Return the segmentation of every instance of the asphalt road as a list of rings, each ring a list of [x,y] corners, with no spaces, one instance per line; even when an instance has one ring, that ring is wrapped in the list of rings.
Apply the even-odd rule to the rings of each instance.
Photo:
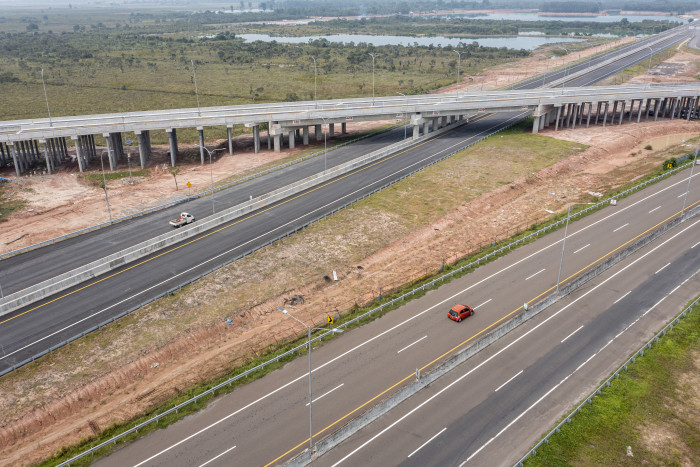
[[[521,454],[572,402],[584,394],[666,320],[697,290],[697,276],[668,297],[662,306],[636,321],[651,306],[688,277],[698,267],[698,223],[694,219],[656,241],[492,346],[405,403],[343,445],[318,462],[324,465],[340,460],[404,414],[471,369],[478,370],[434,398],[439,403],[395,429],[350,457],[351,464],[390,465],[401,463],[407,455],[445,427],[451,428],[438,438],[457,437],[443,457],[428,448],[417,463],[437,459],[428,465],[449,465],[477,453],[488,464],[507,462]],[[515,309],[555,286],[562,243],[561,230],[519,249],[392,312],[313,351],[314,436],[323,436],[346,424],[354,413],[361,413],[414,377],[416,367],[424,373],[459,347],[469,343]],[[308,446],[308,378],[306,358],[297,359],[281,369],[214,401],[211,406],[166,429],[159,430],[97,462],[101,465],[256,465],[283,462]],[[688,170],[570,225],[563,271],[564,279],[680,211],[689,174]],[[445,313],[455,302],[472,304],[477,313],[460,324],[448,320]],[[540,401],[501,434],[502,429],[573,371],[566,381],[549,393],[546,405]],[[690,204],[698,203],[700,187],[691,189]],[[521,380],[492,393],[515,374]],[[513,340],[531,330],[522,340]],[[556,347],[564,339],[567,346]]]
[[[487,116],[359,170],[205,234],[132,264],[7,315],[0,322],[0,333],[4,354],[0,359],[0,370],[10,367],[89,329],[113,316],[135,309],[167,291],[225,264],[283,234],[292,232],[300,226],[384,185],[395,181],[476,140],[523,117],[524,113]],[[60,272],[54,267],[60,263],[71,264],[72,259],[80,256],[79,250],[94,252],[107,245],[114,245],[130,237],[129,244],[149,238],[145,236],[135,239],[128,229],[130,224],[144,223],[162,230],[163,213],[158,213],[159,222],[154,222],[154,214],[130,222],[2,261],[3,271],[11,277],[37,277],[45,270],[52,270],[51,275]],[[613,74],[648,55],[640,53],[574,80],[574,85],[583,85]],[[320,158],[308,160],[307,172],[295,166],[271,175],[261,193],[282,183],[274,178],[295,170],[298,176],[318,171],[311,165],[323,163]],[[236,204],[235,200],[247,198],[244,187],[236,187],[231,192],[220,196],[222,200],[230,198],[230,204]],[[337,152],[335,164],[351,158],[346,152]],[[383,144],[395,137],[390,134],[379,136]],[[560,78],[556,73],[551,73],[546,80]],[[362,144],[376,148],[376,144],[368,141]],[[679,40],[674,36],[665,46]],[[81,265],[89,258],[82,256]],[[208,205],[208,199],[199,201]],[[400,129],[393,132],[403,135]],[[536,87],[540,81],[530,84]]]

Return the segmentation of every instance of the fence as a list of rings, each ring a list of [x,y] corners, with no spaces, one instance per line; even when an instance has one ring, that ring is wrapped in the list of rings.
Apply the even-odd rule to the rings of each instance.
[[[700,296],[696,300],[673,319],[658,333],[639,349],[578,406],[571,412],[553,429],[529,451],[514,465],[520,467],[528,457],[535,455],[538,448],[544,443],[548,443],[548,441],[555,433],[559,433],[562,426],[566,423],[570,423],[573,416],[577,414],[586,404],[592,404],[592,399],[602,391],[604,387],[609,387],[611,382],[614,378],[618,378],[622,371],[627,371],[628,366],[636,362],[636,358],[644,355],[645,349],[650,349],[654,342],[658,342],[659,338],[666,335],[666,332],[672,330],[674,325],[679,323],[680,319],[684,317],[689,313],[693,312],[695,307],[700,303]]]
[[[360,315],[337,326],[342,329],[384,310],[407,300],[416,294],[421,293],[458,274],[487,262],[511,249],[556,229],[566,222],[564,218],[492,251],[485,255],[460,267],[445,273],[399,296],[381,304]],[[115,444],[120,440],[161,419],[202,398],[213,394],[218,390],[252,374],[270,364],[275,363],[305,348],[308,344],[304,343],[297,346],[217,385],[107,440],[98,444],[62,463],[58,466],[66,466],[77,460],[111,444]],[[256,251],[253,249],[184,283],[174,287],[154,298],[120,314],[80,334],[9,369],[3,370],[0,376],[42,356],[49,352],[108,324],[160,297],[169,295],[191,282]],[[628,189],[614,196],[571,214],[571,220],[609,204],[612,199],[617,200],[688,167],[686,165],[670,170]],[[267,245],[286,237],[306,227],[399,181],[400,179],[381,186],[364,195],[285,233],[266,243]],[[506,122],[494,132],[446,155],[425,166],[404,175],[401,179],[405,178],[464,149],[508,128],[520,120],[515,116],[510,123]],[[312,344],[334,333],[327,331],[311,339]]]

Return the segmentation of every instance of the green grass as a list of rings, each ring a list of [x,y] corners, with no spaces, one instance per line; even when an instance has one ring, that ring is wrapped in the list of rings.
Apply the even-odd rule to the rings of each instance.
[[[700,459],[700,414],[697,409],[697,390],[682,381],[688,375],[695,377],[693,385],[697,385],[698,359],[700,352],[700,308],[696,307],[695,312],[691,313],[640,357],[624,372],[578,413],[573,417],[572,422],[563,426],[560,432],[551,437],[548,443],[538,447],[537,454],[526,459],[525,466],[582,465],[689,465]],[[634,457],[627,457],[626,446],[631,446]],[[658,439],[650,442],[657,435]]]
[[[7,222],[10,214],[15,211],[20,210],[26,206],[27,202],[17,198],[11,194],[10,189],[6,184],[0,185],[0,215],[0,223]]]
[[[104,178],[107,180],[117,180],[131,177],[148,177],[150,173],[149,169],[140,170],[124,171],[116,171],[112,172],[108,171],[104,171]],[[101,172],[86,173],[82,176],[86,183],[90,185],[102,187],[103,179],[103,173]]]

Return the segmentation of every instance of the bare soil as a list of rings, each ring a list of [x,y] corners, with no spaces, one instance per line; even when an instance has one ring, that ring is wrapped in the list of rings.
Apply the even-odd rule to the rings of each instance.
[[[587,150],[479,196],[437,220],[369,252],[359,247],[373,229],[391,229],[397,222],[379,211],[371,223],[365,220],[348,238],[313,236],[323,225],[310,227],[306,238],[317,251],[328,249],[335,255],[323,263],[323,270],[315,270],[298,243],[282,241],[214,273],[174,297],[160,300],[96,333],[0,379],[0,465],[25,465],[42,460],[66,445],[72,444],[105,428],[131,418],[200,381],[219,375],[263,352],[271,344],[297,337],[300,330],[274,310],[293,296],[304,296],[304,303],[294,305],[295,314],[307,322],[323,323],[326,315],[345,311],[352,303],[366,304],[382,291],[437,269],[442,261],[462,257],[482,244],[508,235],[507,226],[525,226],[542,219],[542,206],[554,204],[546,192],[553,188],[575,199],[624,184],[660,163],[665,155],[642,148],[656,137],[699,132],[700,124],[677,120],[560,131],[547,130],[541,134],[591,145]],[[3,244],[27,233],[32,243],[64,231],[56,229],[56,217],[71,218],[70,231],[106,218],[101,191],[78,182],[78,177],[70,173],[11,181],[35,211],[18,213],[3,227],[0,238]],[[153,175],[134,186],[114,184],[114,207],[125,212],[176,195],[171,174],[153,169]],[[262,152],[256,156],[249,153],[223,157],[213,165],[217,179],[289,154]],[[542,57],[536,57],[477,76],[489,87],[496,78],[503,85],[535,73]],[[302,277],[291,268],[272,272],[261,267],[267,254],[292,264],[307,265],[309,273]],[[207,185],[209,167],[186,167],[179,179]],[[341,280],[330,284],[321,277],[336,268]],[[238,304],[230,297],[245,284],[247,296]],[[230,316],[235,326],[223,324],[223,316]],[[480,226],[476,229],[464,229],[464,225]]]

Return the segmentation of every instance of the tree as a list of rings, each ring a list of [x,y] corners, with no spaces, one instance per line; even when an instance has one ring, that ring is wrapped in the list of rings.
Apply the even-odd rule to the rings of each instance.
[[[39,29],[39,26],[35,23],[30,23],[26,26],[26,30],[29,31],[35,31]]]
[[[176,186],[176,191],[178,191],[179,190],[176,176],[180,173],[180,168],[176,168],[174,167],[169,169],[170,174],[173,176]]]

